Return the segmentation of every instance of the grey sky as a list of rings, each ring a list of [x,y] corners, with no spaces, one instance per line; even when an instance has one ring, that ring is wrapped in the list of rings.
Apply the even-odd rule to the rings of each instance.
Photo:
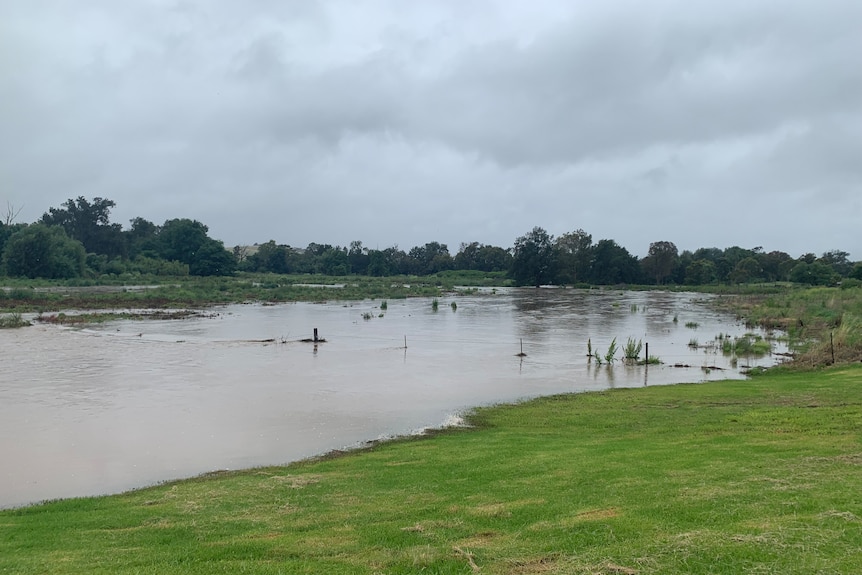
[[[0,0],[0,205],[24,206],[18,221],[33,221],[70,197],[107,197],[118,203],[111,220],[125,224],[137,215],[159,223],[178,216],[198,219],[228,245],[274,240],[303,248],[310,242],[408,248],[432,241],[447,243],[453,255],[462,241],[506,246],[538,224],[556,236],[582,227],[597,241],[609,237],[641,257],[652,241],[673,241],[680,250],[735,245],[785,251],[792,255],[841,249],[862,260],[862,3],[855,0],[782,1],[463,1],[230,1]]]

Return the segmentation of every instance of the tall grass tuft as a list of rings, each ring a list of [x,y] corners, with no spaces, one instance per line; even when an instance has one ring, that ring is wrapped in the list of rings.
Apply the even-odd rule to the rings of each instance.
[[[633,337],[629,337],[622,349],[624,359],[630,362],[636,362],[639,358],[643,345],[640,339],[636,341]]]
[[[610,344],[606,353],[604,357],[606,362],[611,363],[615,360],[615,356],[618,348],[615,337]]]
[[[15,312],[1,316],[0,317],[0,329],[11,329],[23,327],[31,325],[30,322],[23,319],[20,313]]]

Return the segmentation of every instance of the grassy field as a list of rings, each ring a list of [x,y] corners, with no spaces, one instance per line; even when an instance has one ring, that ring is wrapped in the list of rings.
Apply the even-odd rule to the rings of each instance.
[[[363,276],[340,277],[311,275],[239,274],[235,276],[210,278],[192,277],[165,278],[159,277],[115,278],[97,282],[80,280],[67,282],[40,280],[4,280],[6,289],[0,289],[0,313],[53,312],[65,309],[165,308],[197,307],[249,301],[276,302],[381,299],[395,299],[420,296],[431,297],[458,290],[462,293],[473,293],[464,287],[501,286],[512,284],[502,273],[460,272],[443,272],[430,276],[395,276],[382,278]],[[151,289],[122,288],[128,286],[159,286]]]
[[[474,427],[376,445],[370,449],[291,465],[197,478],[110,497],[59,501],[0,513],[0,573],[126,573],[130,574],[297,573],[623,574],[862,573],[862,364],[817,371],[778,371],[741,381],[622,390],[545,398],[518,405],[480,409],[470,417]]]

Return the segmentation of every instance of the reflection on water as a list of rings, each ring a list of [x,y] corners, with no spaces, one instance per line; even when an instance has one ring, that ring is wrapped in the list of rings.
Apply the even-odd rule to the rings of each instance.
[[[108,493],[214,470],[284,463],[369,440],[438,426],[468,407],[555,393],[743,377],[722,354],[688,348],[689,339],[711,340],[718,334],[743,335],[744,327],[702,305],[700,295],[672,293],[522,289],[474,296],[442,298],[439,310],[433,312],[430,299],[390,300],[383,318],[376,302],[226,306],[216,316],[140,322],[118,321],[78,331],[48,326],[0,331],[0,350],[4,363],[0,379],[0,506],[15,506],[42,499]],[[652,366],[598,365],[587,358],[587,340],[602,355],[613,337],[621,344],[629,337],[643,340],[665,364]],[[297,340],[311,337],[315,327],[326,343],[302,343]],[[770,365],[772,358],[742,359],[739,364]],[[700,324],[695,331],[684,326],[686,321]],[[526,357],[517,357],[522,342]],[[448,306],[457,300],[457,312]]]

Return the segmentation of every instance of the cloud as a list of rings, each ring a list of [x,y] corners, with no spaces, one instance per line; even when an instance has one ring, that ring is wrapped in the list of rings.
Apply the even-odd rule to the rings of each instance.
[[[0,27],[0,181],[10,202],[27,205],[21,216],[31,220],[68,198],[101,196],[116,200],[115,222],[142,216],[158,223],[172,217],[196,217],[228,244],[273,240],[290,244],[363,242],[380,246],[475,241],[506,246],[538,224],[557,235],[580,227],[644,255],[651,241],[669,240],[684,248],[764,245],[793,254],[841,248],[862,259],[859,226],[862,73],[856,55],[862,52],[862,5],[851,1],[690,3],[676,1],[581,3],[542,1],[526,4],[497,2],[274,2],[65,2],[39,0],[10,5]],[[794,228],[804,223],[811,231],[801,236]]]

